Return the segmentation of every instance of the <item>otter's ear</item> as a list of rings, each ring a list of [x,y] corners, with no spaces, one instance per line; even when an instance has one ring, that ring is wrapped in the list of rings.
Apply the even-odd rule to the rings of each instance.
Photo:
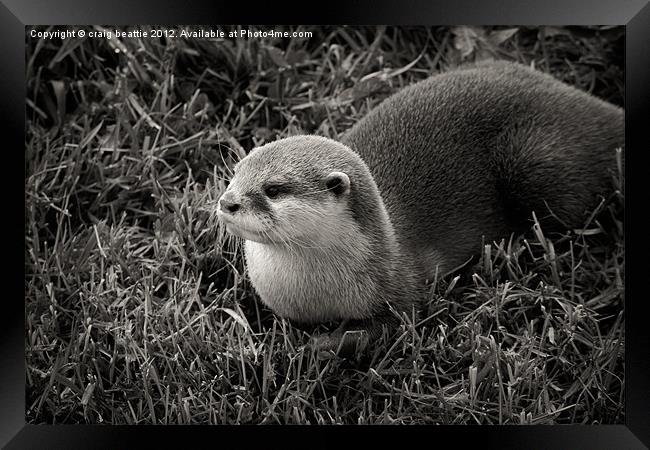
[[[328,190],[332,191],[335,195],[339,196],[347,194],[350,192],[350,180],[347,174],[340,172],[335,171],[330,173],[325,179],[326,186]]]

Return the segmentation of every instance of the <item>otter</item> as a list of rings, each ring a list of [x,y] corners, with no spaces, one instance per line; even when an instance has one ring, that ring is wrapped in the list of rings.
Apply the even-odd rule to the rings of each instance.
[[[304,134],[278,140],[254,149],[235,166],[232,180],[218,202],[217,215],[229,232],[244,239],[245,258],[250,279],[262,302],[278,314],[301,323],[342,322],[333,333],[320,337],[319,346],[335,349],[348,331],[362,330],[367,342],[380,334],[382,325],[395,323],[397,314],[411,309],[423,295],[427,281],[454,270],[473,258],[483,242],[491,242],[528,229],[533,211],[545,226],[562,229],[579,228],[600,197],[611,188],[611,175],[616,166],[615,149],[624,147],[624,110],[532,68],[515,63],[498,61],[476,64],[441,73],[404,88],[383,101],[337,140]]]

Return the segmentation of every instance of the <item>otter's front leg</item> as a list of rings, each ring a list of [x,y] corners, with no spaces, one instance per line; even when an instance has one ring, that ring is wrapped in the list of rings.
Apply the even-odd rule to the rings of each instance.
[[[319,335],[312,338],[311,346],[318,352],[331,352],[343,356],[349,356],[353,354],[357,351],[362,351],[367,347],[369,343],[381,337],[383,325],[387,322],[373,319],[354,320],[345,320],[333,331],[329,333]]]

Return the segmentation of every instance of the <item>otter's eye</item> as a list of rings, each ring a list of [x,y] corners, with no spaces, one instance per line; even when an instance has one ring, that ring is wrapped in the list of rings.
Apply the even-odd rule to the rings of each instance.
[[[272,199],[278,197],[281,191],[281,187],[277,185],[270,185],[266,187],[264,191],[267,196],[268,197]]]

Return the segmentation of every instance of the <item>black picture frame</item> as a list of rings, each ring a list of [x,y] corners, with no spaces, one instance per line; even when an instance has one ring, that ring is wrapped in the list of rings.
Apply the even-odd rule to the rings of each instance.
[[[215,445],[223,445],[227,438],[249,442],[253,435],[268,444],[310,446],[321,442],[329,446],[340,441],[318,439],[321,433],[344,439],[354,433],[361,438],[411,445],[442,445],[441,438],[455,446],[477,445],[502,448],[604,448],[647,448],[650,444],[650,328],[646,323],[649,302],[643,290],[649,264],[642,259],[650,250],[644,227],[644,204],[648,205],[644,157],[648,149],[646,134],[650,108],[650,8],[647,0],[557,0],[541,2],[526,0],[455,1],[451,2],[418,0],[407,3],[383,1],[327,1],[321,7],[314,1],[309,7],[282,5],[270,1],[263,6],[249,2],[195,1],[190,4],[173,0],[139,1],[136,5],[127,0],[67,0],[54,2],[45,0],[2,0],[0,7],[0,47],[3,60],[0,82],[2,97],[3,148],[6,159],[2,169],[2,184],[5,234],[2,241],[6,265],[0,331],[0,374],[0,444],[9,448],[128,448],[143,444],[147,447],[193,443],[204,437]],[[626,404],[625,425],[588,426],[390,427],[249,427],[179,427],[75,425],[29,425],[25,423],[24,302],[24,265],[15,262],[25,257],[25,248],[16,237],[24,227],[25,196],[21,194],[20,149],[25,147],[25,26],[52,24],[149,24],[153,23],[204,24],[346,24],[445,25],[464,24],[487,25],[626,25],[625,83],[626,141],[626,195],[625,232],[627,245],[626,298]]]

